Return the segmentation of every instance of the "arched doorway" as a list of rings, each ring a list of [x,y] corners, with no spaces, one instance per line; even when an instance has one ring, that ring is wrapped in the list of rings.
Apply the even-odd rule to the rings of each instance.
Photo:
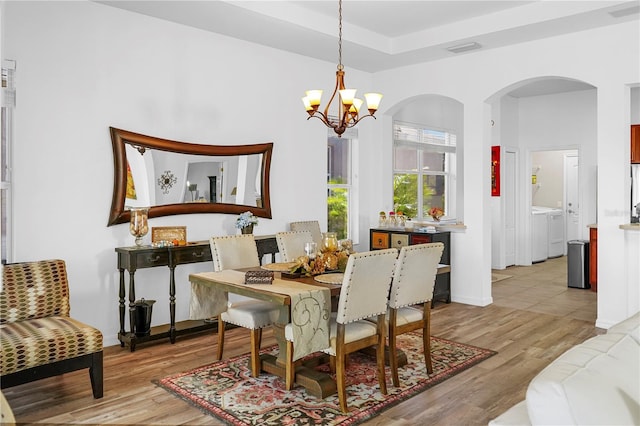
[[[579,165],[579,181],[581,185],[578,191],[580,207],[579,227],[585,229],[582,236],[587,237],[585,218],[595,213],[596,167],[596,88],[587,83],[571,79],[549,76],[518,82],[503,89],[487,100],[491,107],[493,124],[490,145],[499,147],[504,160],[501,164],[502,177],[510,173],[511,182],[505,182],[508,188],[512,184],[512,191],[503,191],[500,197],[492,197],[492,269],[503,269],[510,265],[529,265],[534,261],[542,261],[548,257],[546,250],[542,255],[534,254],[534,233],[540,232],[534,226],[534,221],[541,212],[531,208],[539,204],[544,208],[561,211],[563,223],[567,213],[564,191],[564,170],[551,160],[547,168],[532,158],[541,158],[540,153],[566,152],[570,151],[585,159]],[[565,246],[566,237],[560,244]]]

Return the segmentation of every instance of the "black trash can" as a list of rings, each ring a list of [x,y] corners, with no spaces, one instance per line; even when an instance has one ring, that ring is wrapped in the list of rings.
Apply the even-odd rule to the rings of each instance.
[[[151,323],[152,309],[155,300],[146,300],[143,298],[135,302],[134,301],[135,313],[135,336],[146,336],[150,334]]]
[[[586,289],[590,288],[588,276],[589,278],[589,242],[585,240],[571,240],[566,244],[568,245],[567,249],[568,257],[567,261],[568,273],[568,287],[575,288]]]

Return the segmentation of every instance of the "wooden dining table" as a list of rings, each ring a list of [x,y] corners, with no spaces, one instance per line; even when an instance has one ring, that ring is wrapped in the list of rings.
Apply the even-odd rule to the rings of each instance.
[[[247,285],[221,279],[214,273],[203,272],[189,275],[190,283],[213,287],[224,292],[237,294],[274,303],[281,306],[278,320],[273,326],[275,339],[278,345],[278,355],[260,354],[261,371],[284,378],[286,366],[286,343],[284,327],[291,322],[291,296],[272,290],[270,285]],[[305,360],[296,370],[296,384],[303,386],[310,394],[322,399],[337,392],[335,381],[328,374],[317,371],[313,368],[323,362],[328,362],[328,355],[319,355]],[[337,299],[340,293],[341,285],[317,282],[313,277],[288,276],[279,272],[274,272],[274,278],[328,289],[332,299]],[[243,272],[261,269],[257,268],[246,268],[239,270]]]
[[[286,366],[286,343],[284,327],[291,322],[291,296],[277,291],[273,291],[270,285],[247,285],[223,279],[215,273],[205,272],[188,275],[191,283],[215,288],[223,292],[237,294],[274,303],[280,306],[279,318],[273,326],[274,334],[278,347],[278,355],[266,354],[260,354],[261,371],[284,378]],[[295,383],[303,387],[311,394],[319,398],[323,399],[337,392],[336,383],[329,374],[314,369],[322,363],[328,362],[328,355],[321,354],[317,356],[305,358],[302,364],[296,367]],[[341,284],[333,284],[316,281],[313,277],[295,276],[279,272],[274,272],[274,280],[280,279],[328,289],[334,303],[338,299],[341,289]],[[406,356],[402,351],[398,350],[397,355],[400,367],[408,362]],[[448,265],[440,265],[438,273],[447,272]],[[260,267],[239,269],[238,271],[243,272],[260,269]],[[334,310],[336,305],[333,303]]]

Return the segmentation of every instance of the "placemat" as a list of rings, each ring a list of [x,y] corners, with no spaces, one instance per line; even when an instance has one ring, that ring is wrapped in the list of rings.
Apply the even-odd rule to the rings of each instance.
[[[262,265],[261,268],[267,270],[277,272],[288,272],[294,265],[295,267],[295,262],[284,262],[280,263],[273,263]]]
[[[335,284],[342,284],[344,274],[342,273],[331,273],[327,274],[323,274],[315,276],[314,279],[315,280],[322,283]]]

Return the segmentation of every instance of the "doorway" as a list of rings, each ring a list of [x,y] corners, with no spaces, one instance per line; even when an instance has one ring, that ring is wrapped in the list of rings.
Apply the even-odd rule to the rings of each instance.
[[[540,219],[541,215],[545,217],[547,235],[540,239],[541,230],[532,225],[532,242],[538,245],[532,248],[532,262],[539,262],[551,258],[566,255],[566,244],[568,240],[580,238],[579,227],[580,218],[579,185],[579,155],[577,149],[556,149],[552,150],[531,151],[531,174],[531,200],[532,218]]]
[[[565,195],[563,207],[566,214],[565,226],[567,241],[579,239],[581,236],[579,228],[580,207],[579,198],[579,159],[577,154],[566,154],[564,157],[564,195]]]

